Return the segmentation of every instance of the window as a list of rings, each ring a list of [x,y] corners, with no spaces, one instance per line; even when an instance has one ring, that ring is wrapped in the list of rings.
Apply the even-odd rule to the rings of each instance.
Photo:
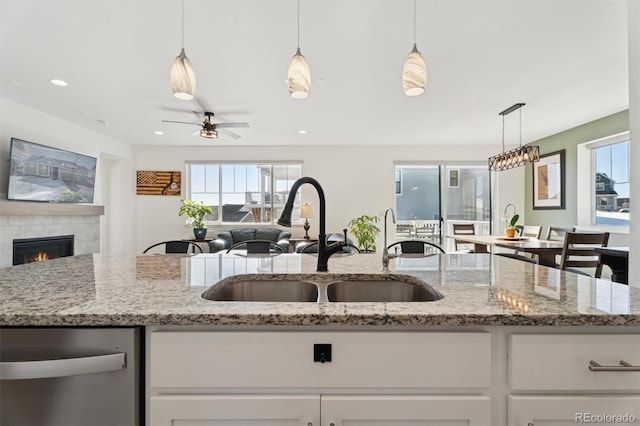
[[[188,179],[188,197],[195,201],[201,201],[212,207],[213,212],[208,218],[207,222],[224,223],[236,223],[253,222],[272,223],[276,222],[282,211],[292,185],[301,175],[301,164],[256,164],[208,163],[187,163]],[[298,218],[301,203],[299,193],[294,203],[293,218]]]
[[[627,140],[593,148],[594,169],[596,182],[595,189],[595,224],[611,226],[629,226],[629,192],[630,188],[629,167],[629,141]]]
[[[629,163],[629,132],[618,134],[577,145],[577,224],[581,226],[616,227],[613,232],[625,232],[629,225],[630,186]]]

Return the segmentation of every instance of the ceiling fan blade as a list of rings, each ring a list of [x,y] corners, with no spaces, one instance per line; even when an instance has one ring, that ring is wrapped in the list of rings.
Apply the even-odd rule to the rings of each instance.
[[[216,128],[248,128],[249,124],[245,122],[237,122],[235,123],[215,123]]]
[[[199,130],[201,129],[197,130],[190,135],[191,136],[199,135],[201,130]]]
[[[166,120],[162,120],[160,121],[170,123],[183,124],[196,125],[200,126],[202,124],[200,123],[187,122],[179,121]]]
[[[235,133],[225,129],[221,128],[217,128],[218,131],[219,129],[219,132],[235,139],[237,139],[241,138],[241,136]]]

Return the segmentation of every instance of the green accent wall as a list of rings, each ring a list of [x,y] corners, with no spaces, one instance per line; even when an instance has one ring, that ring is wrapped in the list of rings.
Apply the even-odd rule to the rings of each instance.
[[[549,226],[558,226],[567,227],[574,226],[577,221],[577,146],[583,143],[606,137],[629,130],[629,111],[625,110],[536,141],[528,145],[539,145],[541,155],[565,149],[565,210],[533,210],[533,187],[532,166],[526,166],[525,177],[525,213],[526,223],[530,225],[542,225],[543,229]]]

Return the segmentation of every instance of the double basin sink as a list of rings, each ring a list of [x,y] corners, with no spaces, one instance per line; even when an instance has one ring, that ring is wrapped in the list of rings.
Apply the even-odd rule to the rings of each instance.
[[[379,275],[351,274],[338,276],[334,278],[324,276],[312,275],[308,277],[299,275],[275,274],[266,276],[256,275],[240,275],[227,278],[212,286],[202,294],[202,298],[213,301],[260,302],[312,302],[316,303],[337,302],[425,302],[441,300],[443,296],[438,291],[414,277],[408,275],[392,274]]]

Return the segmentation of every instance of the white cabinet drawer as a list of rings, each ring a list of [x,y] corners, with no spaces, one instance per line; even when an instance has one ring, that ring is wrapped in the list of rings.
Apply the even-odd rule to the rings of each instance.
[[[151,334],[150,353],[150,382],[152,387],[245,388],[328,388],[339,387],[362,388],[484,388],[490,386],[491,358],[491,334],[484,332],[439,333],[434,332],[157,332]],[[331,344],[332,360],[326,363],[314,362],[314,344]]]
[[[640,334],[556,334],[552,335],[536,334],[512,334],[509,339],[509,377],[511,390],[623,390],[640,392],[640,372],[626,371],[591,371],[589,367],[591,359],[604,366],[620,366],[621,360],[636,366],[640,365]]]
[[[627,424],[635,424],[640,418],[640,396],[617,395],[611,396],[596,395],[592,396],[582,396],[565,395],[561,396],[508,396],[508,425],[576,425],[588,423],[602,426],[612,424],[620,425]]]

